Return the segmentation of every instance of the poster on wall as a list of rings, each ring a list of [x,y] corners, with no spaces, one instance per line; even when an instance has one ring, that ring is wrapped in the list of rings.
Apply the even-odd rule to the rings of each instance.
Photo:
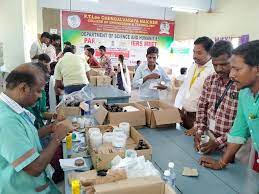
[[[107,49],[107,54],[110,55],[114,65],[117,65],[117,58],[119,54],[123,54],[127,61],[127,64],[131,65],[135,65],[137,60],[146,61],[146,51],[148,47],[155,46],[159,48],[159,59],[158,61],[161,65],[170,67],[172,63],[172,51],[171,46],[174,40],[174,21],[128,17],[109,15],[65,11],[61,11],[62,23],[61,25],[63,42],[69,41],[77,47],[77,53],[83,53],[83,47],[87,44],[94,48],[96,52],[95,55],[98,59],[100,55],[98,51],[98,46],[104,45]]]

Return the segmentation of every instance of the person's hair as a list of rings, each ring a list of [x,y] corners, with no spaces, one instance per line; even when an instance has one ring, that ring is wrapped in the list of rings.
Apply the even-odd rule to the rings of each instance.
[[[123,64],[124,60],[124,57],[121,53],[118,57],[118,58]]]
[[[45,65],[40,62],[36,63],[32,63],[32,65],[36,66],[44,75],[44,78],[46,82],[48,81],[49,77],[49,72],[47,67],[45,66],[47,65]]]
[[[73,49],[73,53],[76,53],[74,51],[76,48],[76,46],[75,45],[71,45],[72,50]]]
[[[147,55],[152,54],[159,54],[159,51],[157,47],[153,46],[152,46],[148,48],[147,51]]]
[[[183,75],[187,72],[187,68],[186,67],[182,67],[180,70],[180,74]]]
[[[137,60],[137,64],[138,64],[142,61],[139,60]]]
[[[36,78],[35,75],[34,75],[30,72],[21,72],[14,70],[7,76],[6,80],[6,88],[9,89],[13,89],[19,85],[19,84],[23,83],[27,84],[31,89],[36,82]]]
[[[204,36],[202,37],[197,38],[194,42],[194,45],[199,45],[201,44],[206,51],[209,52],[212,47],[214,43],[209,37]]]
[[[243,58],[245,63],[250,66],[254,67],[259,66],[259,40],[255,40],[243,44],[238,47],[237,48],[233,50],[232,54],[235,55],[239,56]]]
[[[70,47],[65,47],[63,50],[63,54],[67,53],[68,52],[74,53],[73,49]]]
[[[91,47],[91,46],[86,44],[84,47],[84,49],[92,48]]]
[[[71,46],[71,42],[67,41],[63,43],[65,44],[63,45],[66,45]]]
[[[57,34],[52,34],[51,37],[51,41],[54,41],[61,40],[61,37]]]
[[[95,52],[95,50],[93,48],[87,48],[88,52],[92,54],[93,56]]]
[[[38,57],[39,62],[40,61],[45,61],[43,62],[49,63],[51,61],[49,56],[47,54],[43,53],[44,54],[40,54]]]
[[[216,42],[212,47],[210,51],[211,58],[212,57],[218,57],[222,55],[227,54],[229,58],[230,57],[231,57],[233,49],[232,43],[228,41],[223,40],[219,40],[221,41]]]
[[[47,32],[44,32],[41,34],[41,38],[45,37],[46,38],[51,39],[52,36]]]
[[[57,62],[54,62],[50,63],[50,68],[51,70],[50,75],[54,75],[54,72]]]
[[[98,48],[101,50],[102,50],[106,51],[106,47],[102,45]]]

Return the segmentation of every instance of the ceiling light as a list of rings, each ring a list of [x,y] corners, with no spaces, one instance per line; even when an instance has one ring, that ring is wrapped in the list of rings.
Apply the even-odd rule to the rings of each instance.
[[[197,9],[189,8],[174,7],[170,8],[173,9],[171,10],[177,12],[181,12],[194,13],[195,14],[199,12]]]

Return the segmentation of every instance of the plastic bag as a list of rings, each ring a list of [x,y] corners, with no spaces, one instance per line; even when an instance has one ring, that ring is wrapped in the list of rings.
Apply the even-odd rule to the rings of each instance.
[[[61,101],[57,106],[58,107],[62,105],[69,106],[79,106],[79,105],[81,102],[92,101],[94,98],[95,97],[91,90],[91,87],[87,86],[85,86],[79,91],[77,91],[67,95],[64,95],[62,100]]]

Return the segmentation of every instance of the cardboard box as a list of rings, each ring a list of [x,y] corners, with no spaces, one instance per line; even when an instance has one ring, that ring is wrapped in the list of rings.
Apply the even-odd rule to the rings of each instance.
[[[92,86],[96,86],[97,84],[97,76],[90,76],[90,81],[89,81]]]
[[[102,86],[111,85],[112,78],[108,76],[96,76],[96,85],[98,86]]]
[[[123,107],[127,106],[131,106],[135,107],[140,110],[139,111],[133,112],[109,112],[101,105],[100,107],[95,114],[95,118],[100,125],[105,124],[110,124],[117,125],[122,122],[127,122],[132,126],[142,126],[146,125],[146,116],[144,107],[139,104],[133,103],[125,103],[123,104],[117,104]]]
[[[105,69],[103,68],[91,68],[90,73],[89,71],[90,75],[91,76],[103,76],[105,72]]]
[[[168,185],[163,182],[160,177],[154,177],[151,176],[147,177],[142,177],[134,178],[123,180],[117,182],[100,185],[96,185],[94,186],[95,190],[95,194],[176,194],[176,192]]]
[[[80,116],[81,115],[81,111],[80,107],[71,107],[61,106],[57,108],[57,114],[64,117],[73,116],[78,116],[76,115]]]
[[[159,100],[155,100],[153,101],[148,101],[150,106],[159,108],[159,110],[153,110],[148,107],[147,101],[137,102],[139,104],[145,108],[146,114],[146,119],[147,125],[151,128],[156,128],[160,126],[172,124],[181,122],[181,118],[178,109],[166,103]]]
[[[124,151],[120,152],[106,154],[102,154],[94,152],[91,146],[90,141],[86,141],[88,142],[88,146],[94,168],[98,170],[107,169],[111,168],[110,167],[110,163],[113,159],[115,156],[120,155],[120,157],[124,158],[125,154],[125,152]],[[139,141],[139,140],[143,140],[148,146],[148,149],[140,150],[136,150],[139,157],[140,156],[144,156],[146,160],[151,160],[152,158],[152,147],[146,139],[133,127],[131,127],[130,130],[130,138],[128,138],[126,145],[126,149],[134,149],[137,145]],[[97,126],[101,131],[103,134],[109,125],[100,125],[102,126]],[[90,128],[86,128],[86,135],[88,140],[90,139],[88,133],[88,129]]]

